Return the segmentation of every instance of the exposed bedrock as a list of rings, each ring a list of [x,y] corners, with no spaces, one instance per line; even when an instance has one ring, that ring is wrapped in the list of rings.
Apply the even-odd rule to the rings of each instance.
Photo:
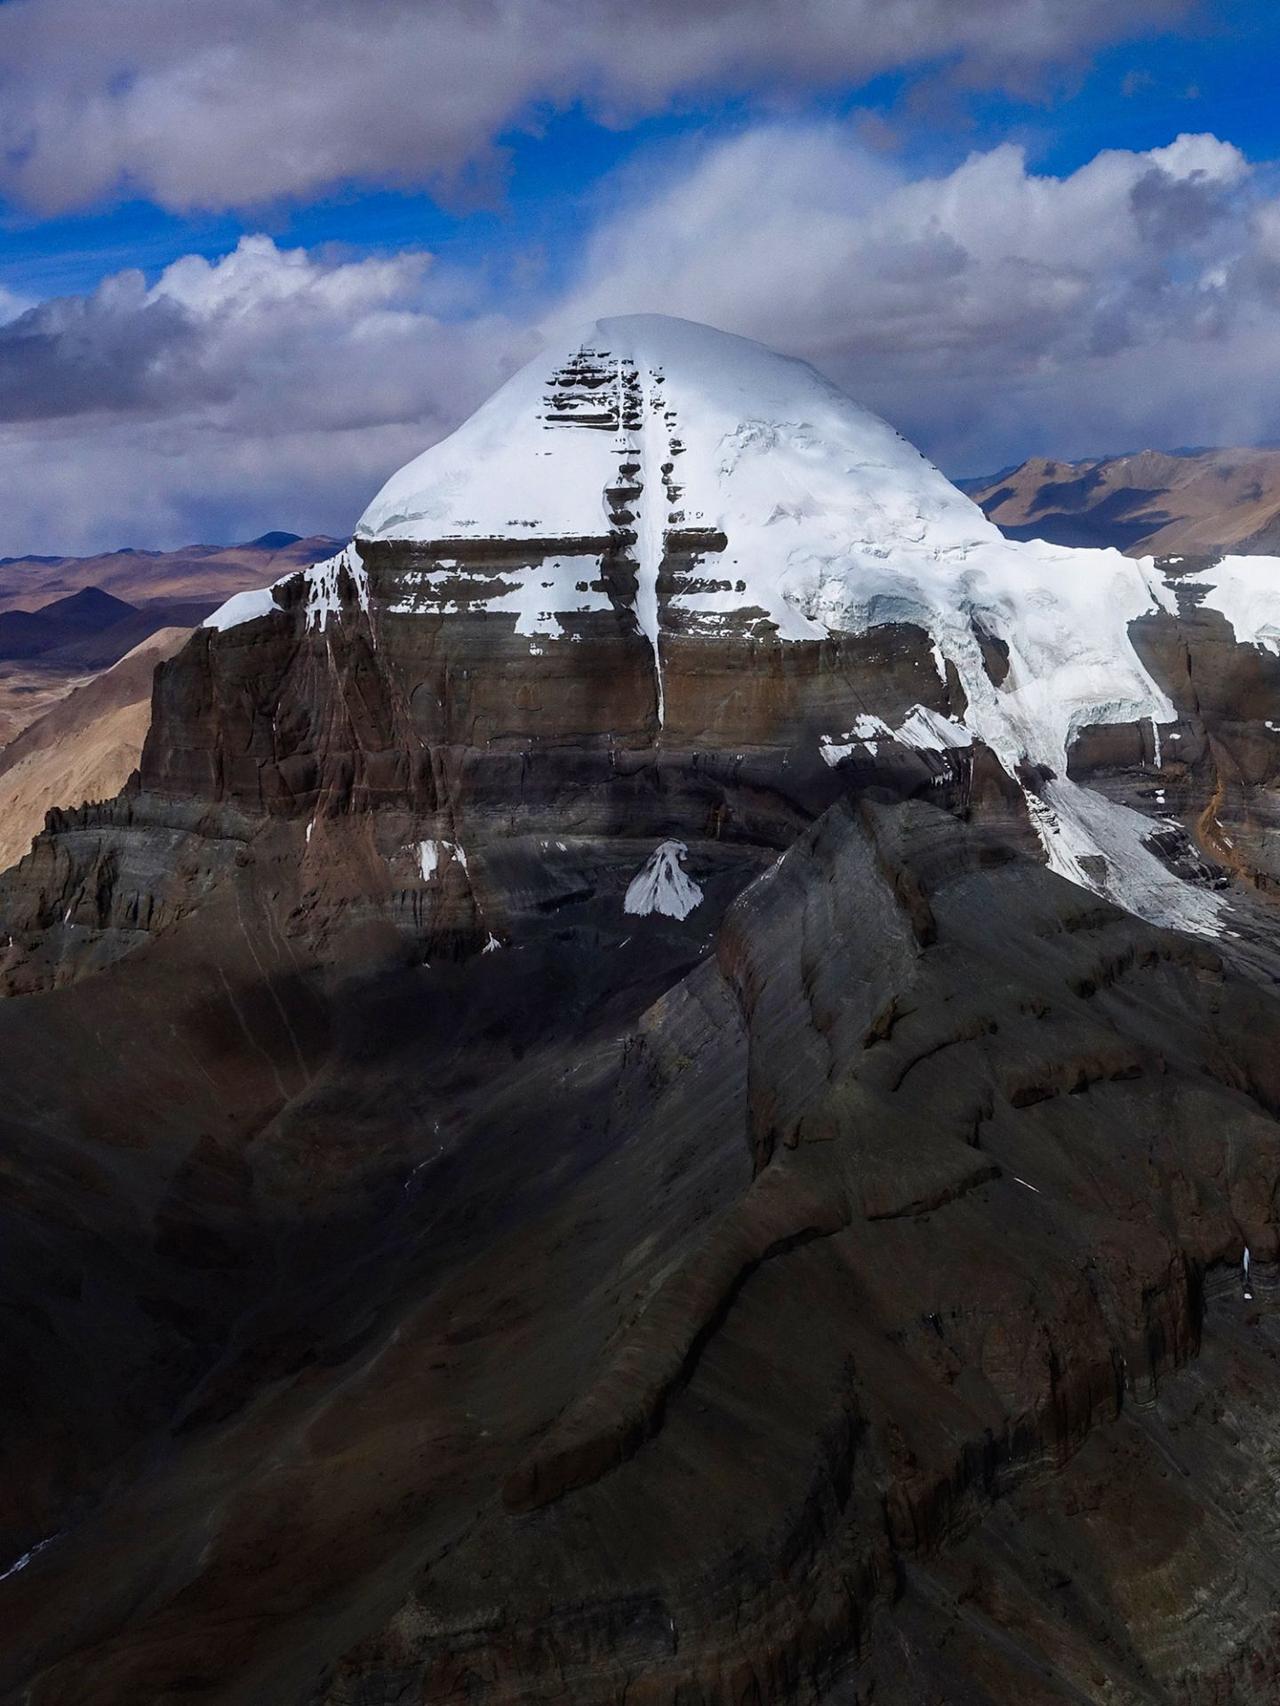
[[[1230,1615],[1193,1624],[1151,1554],[1106,1553],[1143,1440],[1175,1428],[1179,1463],[1267,1449],[1274,1326],[1265,1286],[1277,1253],[1280,1005],[1203,945],[1144,925],[1049,874],[1013,840],[927,800],[902,806],[837,802],[725,910],[710,955],[663,918],[631,921],[648,939],[590,957],[552,929],[515,951],[337,981],[276,931],[265,862],[249,863],[145,951],[71,987],[0,1005],[8,1077],[6,1235],[24,1327],[6,1341],[7,1389],[24,1394],[5,1529],[11,1554],[58,1537],[5,1586],[15,1621],[4,1674],[34,1706],[163,1701],[798,1701],[822,1696],[915,1703],[918,1674],[985,1678],[977,1699],[1020,1700],[1010,1675],[1035,1674],[1044,1698],[1270,1699],[1277,1537],[1243,1497],[1223,1504],[1214,1474],[1179,1481],[1151,1518],[1186,1563],[1231,1549]],[[1016,1559],[1085,1502],[1100,1510],[1097,1547],[1077,1521],[1061,1548],[1076,1589]],[[1234,1358],[1231,1393],[1213,1404],[1200,1354]],[[51,1055],[60,1059],[61,1098],[31,1123]],[[997,1655],[963,1660],[988,1618],[1003,1630]],[[980,1537],[1009,1531],[1005,1507],[1027,1513],[1005,1552]],[[1244,1301],[1238,1267],[1249,1245],[1258,1295]]]
[[[1019,795],[981,748],[931,753],[892,740],[855,748],[840,767],[823,758],[823,745],[871,710],[895,723],[919,706],[944,717],[964,711],[958,681],[939,677],[924,630],[899,624],[816,642],[780,643],[774,635],[662,636],[664,722],[658,723],[653,650],[626,607],[544,617],[566,626],[556,639],[521,634],[505,612],[399,612],[418,555],[371,550],[366,587],[339,573],[334,595],[344,620],[315,620],[304,584],[284,583],[271,614],[224,630],[204,629],[156,679],[153,720],[137,780],[118,802],[55,815],[33,853],[0,882],[11,942],[4,968],[8,989],[23,992],[94,969],[202,903],[232,863],[261,862],[273,872],[271,893],[282,933],[338,960],[355,941],[412,957],[474,952],[566,907],[604,896],[613,934],[626,934],[616,897],[659,842],[678,837],[712,880],[704,923],[827,806],[848,792],[938,793],[962,808],[1026,815]],[[451,576],[448,603],[464,602],[458,579],[488,592],[498,565],[475,555]]]
[[[604,792],[622,755],[658,748],[682,762],[690,751],[777,755],[809,772],[818,765],[818,741],[869,708],[896,723],[915,705],[962,715],[964,698],[940,679],[925,632],[901,624],[815,642],[783,643],[768,632],[746,643],[736,621],[720,638],[663,632],[664,723],[659,727],[653,653],[629,606],[547,616],[558,634],[522,633],[506,613],[481,608],[470,616],[466,599],[455,595],[442,610],[399,609],[415,556],[369,547],[370,609],[360,620],[316,628],[296,609],[221,632],[203,630],[180,660],[157,680],[154,725],[140,772],[144,790],[235,801],[246,809],[294,814],[320,806],[354,809],[394,802],[431,812],[477,790],[518,810],[508,787],[522,760],[539,768],[528,792],[571,785]],[[476,597],[493,590],[489,569],[472,559],[466,569]],[[537,576],[537,558],[506,574]]]
[[[1136,652],[1175,707],[1175,721],[1089,724],[1078,731],[1068,753],[1068,774],[1113,800],[1153,817],[1155,850],[1177,871],[1193,880],[1223,883],[1230,876],[1241,878],[1265,894],[1280,875],[1275,832],[1280,824],[1280,657],[1257,646],[1240,643],[1222,614],[1200,606],[1195,595],[1182,593],[1177,617],[1163,613],[1138,619],[1130,629]]]
[[[32,855],[1,883],[12,940],[4,971],[9,989],[26,990],[94,968],[201,902],[230,860],[265,856],[280,865],[283,930],[330,951],[357,930],[407,954],[466,953],[508,938],[523,914],[612,886],[664,838],[698,846],[724,874],[723,901],[838,797],[880,789],[900,798],[928,792],[1030,829],[1021,788],[981,745],[927,751],[929,736],[892,737],[911,716],[964,717],[966,693],[923,629],[898,622],[817,640],[783,640],[749,607],[693,622],[672,600],[724,554],[719,546],[695,551],[670,534],[658,594],[658,653],[637,625],[632,537],[624,529],[600,538],[546,542],[365,543],[320,585],[300,576],[274,589],[271,611],[256,620],[204,630],[156,676],[153,721],[137,781],[120,802],[57,815]],[[1130,628],[1136,650],[1177,711],[1175,723],[1085,723],[1069,747],[1067,775],[1152,819],[1149,849],[1181,877],[1213,887],[1237,874],[1264,888],[1273,875],[1280,737],[1266,713],[1280,699],[1280,659],[1236,640],[1225,618],[1181,594],[1179,614],[1142,617]],[[991,634],[975,628],[996,694],[1004,676]],[[272,824],[306,836],[298,877],[290,869],[290,846]]]
[[[273,612],[224,630],[204,629],[156,678],[153,721],[138,779],[121,802],[56,815],[33,855],[2,882],[15,942],[6,969],[9,988],[28,989],[97,965],[199,902],[228,860],[276,822],[307,836],[287,931],[325,941],[379,921],[416,951],[472,952],[513,928],[534,890],[538,907],[641,864],[651,840],[714,844],[713,859],[748,878],[839,796],[879,789],[901,798],[934,790],[969,810],[976,786],[987,808],[1029,826],[1021,788],[982,746],[929,751],[889,735],[914,713],[963,718],[966,694],[950,664],[940,677],[930,636],[910,623],[783,642],[749,609],[722,617],[720,632],[686,632],[677,609],[660,603],[661,723],[653,647],[635,623],[633,570],[607,538],[571,542],[552,560],[545,546],[510,541],[440,547],[364,544],[361,578],[340,570],[323,610],[302,578],[277,587]],[[1085,723],[1069,746],[1067,775],[1152,819],[1150,849],[1178,874],[1213,887],[1237,875],[1264,889],[1273,877],[1280,737],[1266,713],[1280,700],[1280,659],[1236,640],[1224,618],[1185,595],[1179,615],[1155,614],[1131,624],[1136,651],[1177,710],[1176,722]],[[493,610],[494,589],[515,585],[522,611]],[[590,592],[590,609],[544,610],[538,601],[571,606]],[[440,849],[424,876],[420,849],[428,842]]]
[[[1274,915],[1244,891],[1269,879],[1279,663],[1184,588],[1174,615],[1147,564],[1008,545],[913,449],[810,372],[736,340],[647,321],[609,323],[386,485],[355,548],[223,609],[159,675],[141,770],[118,800],[53,815],[29,855],[0,879],[0,1249],[3,1261],[0,1698],[32,1706],[508,1706],[539,1701],[588,1706],[1025,1706],[1262,1706],[1276,1699],[1280,1533],[1272,1490],[1280,1454],[1280,1007]],[[1217,594],[1262,639],[1240,575]]]

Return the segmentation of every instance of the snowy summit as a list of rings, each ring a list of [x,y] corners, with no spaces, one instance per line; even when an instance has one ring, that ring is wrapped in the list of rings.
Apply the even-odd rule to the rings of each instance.
[[[356,540],[432,543],[518,538],[579,547],[608,533],[620,455],[630,455],[637,491],[628,500],[641,558],[636,619],[658,648],[657,572],[666,535],[677,528],[725,537],[716,565],[730,589],[676,593],[670,613],[714,633],[745,607],[764,611],[778,638],[803,642],[898,621],[923,625],[959,671],[978,719],[972,726],[1013,764],[1026,756],[1065,770],[1066,746],[1084,723],[1173,714],[1128,644],[1128,622],[1170,599],[1149,561],[1137,563],[1112,550],[1085,551],[1010,542],[942,473],[882,419],[845,396],[811,367],[745,339],[677,319],[646,315],[596,321],[516,374],[454,434],[408,464],[388,481],[358,523]],[[974,632],[975,620],[1011,642],[1010,681],[998,699],[987,681]],[[490,602],[494,611],[518,607],[506,592]]]
[[[322,626],[337,609],[333,566],[344,562],[368,606],[361,548],[402,542],[427,566],[399,572],[391,615],[493,615],[529,637],[534,655],[565,638],[563,616],[610,607],[599,573],[602,555],[625,529],[635,561],[634,621],[653,649],[658,718],[663,721],[663,634],[788,644],[910,623],[929,634],[940,677],[951,665],[968,701],[962,726],[920,711],[894,731],[859,706],[821,738],[822,757],[832,765],[880,738],[938,748],[983,740],[1012,776],[1029,763],[1050,777],[1029,805],[1052,866],[1075,881],[1096,887],[1091,855],[1102,854],[1112,874],[1107,892],[1137,912],[1194,929],[1213,929],[1217,903],[1180,883],[1143,844],[1150,821],[1067,781],[1067,749],[1086,725],[1150,722],[1155,743],[1176,712],[1133,648],[1129,626],[1143,615],[1176,608],[1175,594],[1151,558],[1009,540],[911,444],[806,364],[739,337],[660,315],[597,319],[529,362],[459,429],[396,472],[365,511],[347,553],[309,571],[308,616]],[[1203,601],[1227,614],[1240,640],[1269,645],[1280,630],[1280,580],[1263,559],[1228,559]],[[455,601],[463,560],[492,541],[505,548],[482,594]],[[673,549],[705,552],[706,572],[659,589],[662,564]],[[209,619],[221,628],[254,618],[272,606],[247,595]],[[1007,652],[1008,668],[997,686],[984,663],[983,641]]]

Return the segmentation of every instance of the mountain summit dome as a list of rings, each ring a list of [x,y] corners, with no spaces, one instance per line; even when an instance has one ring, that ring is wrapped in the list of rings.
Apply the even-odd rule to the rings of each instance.
[[[547,346],[453,433],[396,472],[369,506],[344,552],[259,594],[243,594],[208,620],[222,632],[295,612],[313,632],[338,624],[365,635],[395,719],[409,720],[400,758],[358,761],[411,776],[425,753],[470,752],[470,764],[560,766],[553,793],[569,785],[568,750],[590,753],[572,774],[613,814],[619,751],[691,781],[691,753],[756,754],[771,779],[804,790],[813,772],[899,764],[902,755],[986,747],[1010,779],[1052,868],[1148,917],[1212,934],[1222,911],[1213,893],[1184,883],[1156,844],[1170,825],[1078,785],[1080,743],[1101,752],[1112,728],[1145,729],[1159,769],[1160,729],[1184,751],[1167,670],[1156,680],[1133,640],[1141,621],[1178,617],[1182,594],[1153,559],[1007,539],[918,449],[808,365],[737,336],[662,315],[600,319]],[[1229,559],[1196,594],[1249,641],[1280,632],[1280,579]],[[657,816],[660,837],[691,833],[688,822]]]
[[[982,738],[1012,775],[1029,763],[1065,777],[1068,750],[1083,728],[1099,723],[1172,721],[1173,707],[1132,647],[1129,625],[1171,601],[1151,559],[1010,541],[901,434],[804,363],[723,331],[656,314],[599,319],[544,352],[510,379],[461,428],[393,475],[366,511],[355,532],[358,548],[435,553],[407,580],[395,608],[402,613],[515,612],[517,630],[537,640],[564,638],[566,618],[616,603],[624,580],[606,567],[611,551],[631,575],[633,620],[652,646],[659,723],[666,721],[665,663],[674,645],[691,640],[810,642],[908,625],[927,634],[938,674],[963,690],[965,731],[947,740]],[[1056,800],[1035,816],[1052,863],[1083,882],[1101,829],[1062,834],[1064,782]],[[1135,834],[1121,833],[1112,856],[1145,869],[1134,891],[1170,887]],[[829,763],[859,743],[857,717],[823,732]],[[1204,901],[1174,907],[1184,924],[1208,923]],[[475,579],[477,556],[487,561],[489,579]]]
[[[725,535],[728,555],[749,573],[754,588],[794,577],[802,565],[929,540],[947,546],[1000,537],[980,511],[883,419],[849,398],[806,363],[710,327],[658,314],[599,319],[534,359],[503,385],[464,425],[393,475],[361,517],[356,538],[376,540],[578,539],[611,526],[621,488],[639,531],[687,530]],[[811,637],[814,626],[796,611],[781,612],[799,637]]]
[[[658,314],[599,319],[524,366],[457,431],[401,469],[382,489],[357,525],[356,540],[436,543],[510,540],[581,543],[624,529],[635,533],[636,617],[659,658],[659,629],[712,633],[758,618],[785,640],[818,639],[834,628],[862,628],[865,615],[847,610],[847,593],[891,554],[963,550],[1001,538],[979,509],[880,417],[852,401],[806,363],[710,327]],[[663,577],[664,559],[678,557],[682,546],[696,553],[694,574]]]

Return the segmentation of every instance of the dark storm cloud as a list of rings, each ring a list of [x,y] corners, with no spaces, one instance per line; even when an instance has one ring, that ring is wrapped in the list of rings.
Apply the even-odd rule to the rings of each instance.
[[[609,123],[652,112],[695,90],[775,94],[855,83],[881,71],[951,63],[965,80],[1021,87],[1104,41],[1179,20],[1188,0],[673,0],[230,0],[10,0],[0,7],[0,190],[43,211],[80,207],[124,189],[176,208],[245,206],[283,195],[304,195],[342,180],[435,185],[493,165],[495,137],[557,105],[579,101]]]
[[[196,354],[199,333],[181,305],[164,299],[146,301],[142,278],[125,275],[110,292],[42,303],[0,327],[0,421],[30,421],[96,412],[164,411],[172,395],[190,399],[197,369],[188,358]]]

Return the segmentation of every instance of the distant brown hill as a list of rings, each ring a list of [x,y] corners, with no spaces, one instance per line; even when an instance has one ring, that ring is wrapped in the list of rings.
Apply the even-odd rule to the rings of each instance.
[[[150,720],[152,678],[157,664],[174,655],[188,637],[189,629],[171,626],[153,633],[111,668],[68,693],[0,751],[0,870],[23,856],[51,808],[113,797],[121,789],[136,766]]]
[[[253,541],[229,546],[192,545],[164,553],[126,549],[89,557],[39,556],[0,559],[0,749],[73,689],[117,661],[159,628],[190,628],[234,593],[265,585],[331,554],[341,542],[326,537],[270,532]]]
[[[342,542],[323,536],[300,537],[274,531],[248,543],[226,546],[192,545],[165,552],[125,549],[88,557],[44,557],[0,558],[0,611],[35,610],[56,599],[93,587],[129,603],[203,601],[216,605],[235,593],[260,586],[331,554]]]
[[[1020,540],[1038,538],[1069,546],[1113,545],[1131,554],[1274,553],[1280,550],[1280,449],[1210,449],[1176,454],[1148,450],[1119,457],[1073,462],[1034,458],[992,480],[964,483],[967,491],[1007,536]]]
[[[92,638],[122,621],[137,615],[135,606],[92,586],[44,605],[34,611],[19,609],[0,612],[0,658],[9,661],[37,657],[66,645]]]

